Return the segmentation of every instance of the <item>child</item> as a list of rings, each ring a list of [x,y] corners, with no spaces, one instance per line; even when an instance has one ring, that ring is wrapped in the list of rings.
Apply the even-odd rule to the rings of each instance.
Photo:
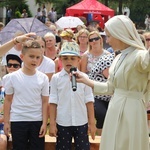
[[[79,46],[74,42],[65,42],[62,46],[59,56],[62,62],[62,64],[64,68],[59,72],[53,75],[51,81],[51,89],[49,102],[50,104],[50,128],[49,135],[52,136],[57,137],[56,150],[71,150],[72,138],[73,136],[75,144],[75,149],[78,150],[84,149],[89,150],[90,148],[88,136],[88,132],[90,132],[93,139],[95,138],[95,131],[96,131],[94,115],[94,107],[93,105],[94,99],[91,88],[83,84],[77,84],[77,90],[73,91],[71,87],[71,83],[69,73],[70,73],[70,69],[72,66],[77,67],[80,61],[80,55]]]
[[[4,125],[3,108],[3,104],[5,95],[4,88],[2,85],[2,83],[3,81],[3,86],[5,82],[6,79],[7,81],[7,76],[8,75],[4,76],[2,81],[1,80],[0,83],[0,146],[1,150],[6,150],[7,146],[7,137],[4,133],[3,127]],[[11,73],[18,70],[19,69],[20,69],[22,61],[21,60],[17,55],[12,54],[8,54],[6,58],[7,62],[7,64],[6,68],[8,73]]]
[[[6,67],[7,73],[11,73],[15,71],[16,71],[21,68],[22,61],[19,56],[12,54],[8,54],[6,57],[6,63],[7,63]]]
[[[23,64],[22,68],[14,72],[7,75],[7,79],[5,83],[5,92],[6,94],[4,104],[4,131],[7,136],[11,128],[13,149],[18,150],[27,150],[27,146],[29,146],[28,150],[29,149],[44,150],[44,137],[46,132],[47,120],[47,111],[49,91],[49,81],[47,76],[41,72],[36,70],[36,68],[39,64],[40,60],[42,56],[42,51],[40,45],[37,41],[33,40],[25,41],[20,58],[21,57]]]

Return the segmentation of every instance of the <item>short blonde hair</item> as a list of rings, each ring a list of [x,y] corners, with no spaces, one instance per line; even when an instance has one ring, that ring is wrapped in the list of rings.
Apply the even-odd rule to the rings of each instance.
[[[50,32],[46,33],[44,36],[44,38],[51,37],[56,40],[56,38],[54,34]]]

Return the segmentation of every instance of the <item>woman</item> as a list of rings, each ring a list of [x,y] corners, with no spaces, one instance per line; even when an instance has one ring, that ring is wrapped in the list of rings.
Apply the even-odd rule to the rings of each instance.
[[[113,55],[107,51],[103,49],[103,40],[98,31],[93,31],[89,34],[88,38],[90,47],[89,50],[84,53],[81,60],[81,71],[87,73],[90,79],[101,82],[106,82],[108,77],[108,71],[111,64],[113,60]],[[97,133],[99,135],[101,135],[101,132],[106,113],[108,107],[109,101],[111,97],[107,95],[101,95],[97,94],[99,95],[95,95],[95,104],[94,102],[95,112],[96,121]]]
[[[57,49],[55,45],[56,43],[56,38],[54,34],[49,32],[44,35],[45,42],[46,40],[46,45],[45,56],[53,60],[55,60],[57,57]]]
[[[107,41],[114,50],[121,50],[121,54],[117,55],[114,60],[110,68],[108,81],[106,83],[96,82],[82,76],[81,74],[77,73],[77,81],[82,82],[92,87],[95,93],[102,94],[108,94],[113,96],[109,104],[108,110],[105,119],[100,147],[100,150],[149,150],[149,142],[147,120],[147,115],[145,105],[145,100],[149,100],[150,92],[150,82],[149,84],[150,76],[150,53],[146,50],[134,25],[132,21],[126,16],[122,15],[119,15],[114,17],[107,21],[105,25],[105,30],[107,37]],[[147,96],[147,99],[144,99],[144,96]]]
[[[76,36],[76,40],[79,45],[80,51],[80,52],[81,57],[84,53],[84,52],[88,50],[89,43],[88,40],[89,31],[85,29],[81,29],[77,34]]]

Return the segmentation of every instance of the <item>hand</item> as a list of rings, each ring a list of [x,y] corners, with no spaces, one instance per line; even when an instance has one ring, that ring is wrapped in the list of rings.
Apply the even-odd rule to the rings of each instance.
[[[83,76],[83,73],[79,72],[76,71],[76,72],[73,71],[71,75],[70,73],[71,77],[73,73],[74,75],[75,73],[76,78],[76,81],[80,83],[85,83],[87,78],[84,74]]]
[[[58,132],[56,125],[54,125],[50,124],[49,135],[53,137],[57,137],[57,130]]]
[[[19,43],[25,42],[26,40],[30,40],[35,39],[31,37],[36,35],[36,33],[30,32],[32,33],[23,34],[25,35],[17,36],[15,39],[15,41]]]
[[[40,129],[39,136],[40,137],[44,137],[46,133],[47,129],[47,125],[43,124],[42,125]]]
[[[88,126],[88,132],[91,136],[93,140],[95,139],[96,127],[94,123],[92,126],[92,124]]]
[[[91,87],[92,88],[94,88],[94,81],[89,79],[88,76],[84,76],[86,75],[81,72],[74,72],[74,73],[76,76],[76,81],[80,83],[83,83]]]
[[[6,136],[9,136],[10,132],[10,123],[4,123],[4,132]]]

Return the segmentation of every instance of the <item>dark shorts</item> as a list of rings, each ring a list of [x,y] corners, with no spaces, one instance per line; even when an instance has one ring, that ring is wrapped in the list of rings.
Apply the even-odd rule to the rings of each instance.
[[[96,126],[98,129],[102,129],[105,117],[108,107],[109,102],[107,101],[105,101],[98,99],[95,98],[94,107],[96,122]]]
[[[35,121],[31,122],[11,122],[11,130],[12,138],[13,150],[44,150],[44,144],[45,140],[43,136],[43,138],[39,138],[39,133],[42,123],[41,121]]]
[[[56,145],[56,150],[71,150],[72,148],[72,138],[74,138],[74,142],[75,150],[90,150],[90,147],[88,135],[88,125],[86,124],[82,126],[72,126],[66,127],[58,125],[57,124],[58,131],[58,135]]]

